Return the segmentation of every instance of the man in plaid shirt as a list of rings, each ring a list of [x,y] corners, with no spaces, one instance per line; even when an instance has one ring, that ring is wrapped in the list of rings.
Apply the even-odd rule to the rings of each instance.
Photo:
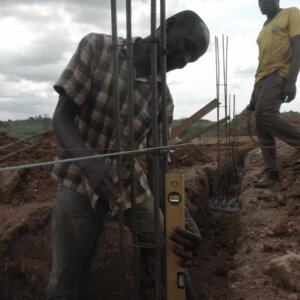
[[[92,159],[54,165],[52,176],[60,182],[57,199],[53,214],[52,234],[53,246],[53,266],[48,287],[49,299],[76,300],[79,296],[79,281],[82,269],[86,264],[101,230],[105,214],[109,211],[113,214],[117,214],[120,208],[124,210],[124,223],[131,229],[130,196],[130,183],[127,177],[121,179],[116,176],[115,159]],[[112,56],[112,37],[107,35],[91,33],[83,38],[71,60],[54,86],[59,95],[59,99],[53,118],[54,130],[62,147],[59,158],[79,157],[114,152],[116,140],[115,136],[112,82],[113,75]],[[182,68],[188,63],[195,61],[206,52],[209,44],[209,31],[200,17],[192,11],[183,11],[166,20],[167,38],[167,71]],[[151,68],[149,38],[135,38],[133,47],[134,57],[134,122],[135,148],[137,149],[142,142],[150,137],[152,125],[150,79]],[[139,164],[135,161],[136,179],[136,218],[139,242],[154,243],[154,223],[153,198],[146,175]],[[126,58],[126,40],[118,38],[119,73],[118,86],[120,97],[121,149],[128,150],[129,134],[129,109],[127,88],[128,74],[128,62]],[[201,239],[199,231],[192,219],[187,214],[186,229],[175,229],[171,238],[185,249],[175,248],[174,252],[182,259],[181,264],[186,267],[190,266],[193,254]],[[167,103],[167,122],[171,127],[173,108],[172,98],[168,90]],[[162,122],[161,109],[162,103],[159,79],[158,81],[158,123]],[[160,227],[163,234],[163,216],[160,212]],[[127,168],[126,159],[123,163],[123,169]],[[122,180],[122,193],[118,183]],[[159,37],[159,28],[156,35]]]

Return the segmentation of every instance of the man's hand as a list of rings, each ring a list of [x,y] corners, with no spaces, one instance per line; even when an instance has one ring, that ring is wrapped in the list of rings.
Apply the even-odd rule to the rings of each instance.
[[[185,229],[180,228],[176,226],[170,237],[170,239],[182,247],[174,245],[172,250],[175,254],[181,258],[179,265],[183,267],[190,267],[195,265],[193,259],[196,254],[196,250],[200,244],[202,239],[201,235],[197,226],[193,219],[190,216],[186,218],[185,225]]]
[[[108,164],[108,158],[106,163],[97,161],[91,160],[81,169],[84,175],[87,179],[90,186],[95,192],[97,194],[103,199],[108,202],[114,205],[120,206],[124,202],[122,198],[121,188],[119,184],[120,180],[117,175],[113,173],[114,167],[109,162]],[[122,180],[125,180],[123,177]]]
[[[295,82],[288,80],[286,80],[286,81],[283,88],[283,102],[288,103],[295,99],[297,90]]]
[[[249,104],[246,106],[246,110],[250,111],[254,111],[255,109],[255,95],[254,88],[253,90]]]

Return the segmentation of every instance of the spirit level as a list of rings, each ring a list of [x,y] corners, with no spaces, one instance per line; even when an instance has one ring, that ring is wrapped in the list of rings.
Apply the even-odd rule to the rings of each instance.
[[[166,261],[167,265],[166,269],[167,275],[167,300],[185,300],[184,272],[186,270],[178,265],[179,258],[172,252],[172,247],[175,243],[170,240],[169,238],[175,226],[179,227],[184,228],[185,224],[185,210],[184,187],[184,174],[165,174],[165,195],[166,203],[165,207],[166,211],[166,235],[167,239],[166,244]],[[178,247],[180,246],[176,245]]]

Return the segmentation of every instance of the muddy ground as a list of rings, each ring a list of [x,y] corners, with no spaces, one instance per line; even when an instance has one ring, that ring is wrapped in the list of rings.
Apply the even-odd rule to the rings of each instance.
[[[253,189],[253,179],[262,173],[262,163],[260,154],[255,152],[248,156],[242,176],[241,188],[235,196],[239,197],[241,209],[240,213],[225,213],[208,208],[208,199],[214,195],[216,169],[214,148],[202,150],[197,146],[177,149],[172,155],[172,171],[186,174],[186,191],[188,204],[201,230],[203,242],[198,251],[195,266],[191,268],[191,277],[198,299],[213,300],[300,299],[297,281],[291,284],[287,280],[275,275],[276,271],[270,271],[270,260],[281,257],[288,253],[299,254],[300,206],[300,175],[290,172],[290,166],[297,157],[296,153],[280,145],[280,164],[282,171],[282,181],[278,185],[264,191]],[[57,184],[51,179],[48,168],[37,168],[0,174],[1,185],[0,192],[0,300],[35,300],[46,299],[45,290],[51,266],[51,248],[50,233],[51,211],[55,198]],[[83,299],[118,299],[117,285],[115,280],[118,273],[116,238],[117,232],[116,222],[108,217],[102,236],[98,242],[90,264],[85,273],[83,283]],[[26,152],[2,162],[1,166],[21,164],[31,162],[52,160],[57,150],[57,141],[50,132],[43,137],[40,144]],[[129,296],[132,292],[133,287],[132,274],[132,264],[130,259],[125,267],[128,274],[126,281]],[[128,247],[126,251],[127,256],[132,258],[131,237],[127,230],[125,236]],[[0,135],[0,147],[11,142],[12,138]],[[251,144],[242,147],[240,152],[244,154],[255,146]],[[292,270],[292,277],[298,278],[300,270]],[[106,274],[104,281],[99,278]]]

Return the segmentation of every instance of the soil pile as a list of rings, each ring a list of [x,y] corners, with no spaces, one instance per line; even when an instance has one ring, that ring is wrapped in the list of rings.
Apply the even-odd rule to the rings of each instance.
[[[238,240],[237,252],[234,258],[232,271],[228,273],[230,280],[230,299],[247,299],[251,300],[264,299],[280,300],[285,299],[300,299],[300,292],[299,288],[300,280],[299,254],[300,238],[300,192],[299,188],[300,180],[300,174],[291,171],[291,167],[300,155],[292,148],[280,143],[278,154],[281,173],[281,182],[267,189],[257,189],[253,187],[253,180],[262,175],[263,170],[261,152],[257,149],[251,152],[248,156],[245,163],[245,175],[242,182],[240,198],[241,207],[240,218],[241,234]]]
[[[2,275],[0,281],[0,294],[2,300],[38,300],[46,298],[45,291],[51,267],[51,254],[50,229],[51,213],[58,184],[51,179],[49,166],[30,169],[1,173],[0,206],[0,216],[1,220],[0,227],[0,271]],[[119,299],[115,275],[118,271],[117,223],[115,219],[108,217],[85,276],[88,280],[83,283],[84,299],[96,299],[102,297],[109,299]],[[178,172],[188,173],[186,186],[187,198],[191,211],[199,223],[204,222],[198,217],[206,214],[202,211],[207,209],[208,192],[209,188],[206,173],[201,170],[202,163],[208,160],[197,147],[176,150],[172,155],[174,166],[179,166]],[[32,142],[33,146],[29,149],[17,154],[2,162],[0,166],[9,166],[48,161],[52,160],[57,151],[58,144],[53,133],[46,133],[40,140]],[[129,296],[133,288],[132,263],[132,242],[129,230],[125,229],[125,253],[126,257],[130,257],[125,266],[127,291]],[[103,278],[103,274],[111,274],[103,279],[100,283],[98,278]],[[32,146],[27,141],[25,147]],[[16,151],[12,147],[9,151]]]
[[[8,135],[4,132],[0,132],[0,147],[7,145],[17,140],[17,138],[12,137]]]
[[[299,279],[300,213],[300,175],[290,171],[290,167],[299,155],[290,148],[278,143],[281,174],[280,183],[268,189],[258,190],[253,187],[253,180],[262,174],[263,170],[261,152],[257,149],[253,150],[246,159],[239,198],[241,207],[240,214],[229,214],[213,211],[208,207],[208,199],[215,194],[214,185],[217,169],[214,162],[216,157],[215,147],[205,149],[195,145],[179,148],[171,153],[171,171],[186,174],[186,193],[187,203],[202,232],[203,242],[196,253],[195,266],[191,268],[191,277],[198,299],[219,300],[236,300],[241,299],[254,300],[261,299],[265,300],[300,299],[299,286]],[[50,230],[51,212],[58,184],[51,179],[49,167],[22,170],[8,173],[1,173],[0,204],[0,271],[2,275],[0,281],[0,298],[4,300],[36,300],[45,299],[45,290],[51,267],[51,253]],[[115,274],[118,273],[117,221],[109,216],[86,272],[83,293],[84,299],[97,299],[101,297],[112,300],[119,299]],[[48,133],[29,150],[15,155],[0,165],[4,166],[52,160],[57,151],[57,142],[52,133]],[[125,269],[127,277],[125,281],[129,298],[133,288],[132,240],[129,231],[125,228],[125,256],[131,258],[126,261]],[[238,155],[243,154],[254,146],[249,144],[240,149]],[[12,141],[9,137],[2,135],[4,144]]]

